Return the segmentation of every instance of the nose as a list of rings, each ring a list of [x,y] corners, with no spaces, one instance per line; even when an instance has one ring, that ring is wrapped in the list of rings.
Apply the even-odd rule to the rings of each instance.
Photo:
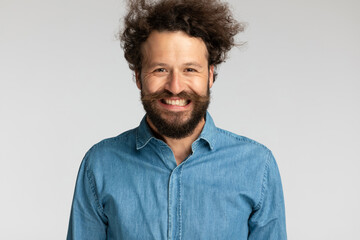
[[[165,89],[176,95],[177,94],[178,94],[184,90],[184,85],[183,80],[180,73],[179,72],[175,70],[176,71],[172,71],[171,74],[169,74],[166,86],[165,85]]]

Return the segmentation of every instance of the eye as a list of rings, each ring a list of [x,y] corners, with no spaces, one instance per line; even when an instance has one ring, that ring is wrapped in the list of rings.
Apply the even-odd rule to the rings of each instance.
[[[166,69],[164,68],[157,68],[159,69],[155,69],[154,72],[166,72]]]
[[[196,70],[192,68],[187,68],[186,67],[185,72],[196,72]]]

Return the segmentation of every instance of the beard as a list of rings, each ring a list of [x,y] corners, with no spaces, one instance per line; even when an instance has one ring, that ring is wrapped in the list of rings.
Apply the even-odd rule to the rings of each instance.
[[[176,95],[166,90],[149,94],[145,94],[141,90],[141,101],[149,119],[156,128],[159,134],[170,138],[179,139],[184,138],[191,135],[200,122],[205,117],[210,101],[210,90],[208,85],[207,93],[204,97],[193,92],[182,92]],[[187,100],[187,104],[193,104],[191,111],[181,112],[175,112],[167,110],[162,108],[160,109],[158,105],[158,100],[164,103],[164,99],[172,97],[178,97]]]

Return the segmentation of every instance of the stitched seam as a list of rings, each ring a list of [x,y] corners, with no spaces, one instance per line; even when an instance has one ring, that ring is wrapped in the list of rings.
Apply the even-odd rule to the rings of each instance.
[[[169,190],[168,209],[168,213],[169,217],[168,222],[169,227],[168,228],[168,239],[171,239],[171,231],[172,226],[171,221],[172,217],[171,210],[171,206],[172,200],[171,202],[172,193],[171,195],[172,183],[172,172],[170,175],[169,185],[169,189],[168,192]]]
[[[263,177],[262,182],[261,194],[260,199],[258,203],[257,205],[256,203],[255,210],[256,210],[260,209],[263,203],[264,198],[266,190],[267,190],[266,184],[269,170],[270,156],[270,152],[269,150],[267,157],[266,165],[265,165]]]
[[[95,204],[97,207],[98,211],[100,211],[101,215],[106,218],[105,215],[104,210],[101,205],[97,195],[96,192],[96,188],[94,179],[93,175],[92,175],[90,170],[87,167],[87,163],[89,162],[86,162],[86,175],[88,179],[91,190],[92,193],[94,198]]]
[[[217,132],[218,131],[221,133],[226,135],[239,141],[249,143],[254,144],[258,146],[260,146],[266,149],[266,150],[270,150],[267,147],[260,143],[256,141],[243,136],[240,136],[225,130],[221,129],[222,128],[217,128]]]
[[[181,240],[182,236],[182,219],[181,210],[182,196],[181,192],[182,188],[181,190],[182,182],[182,175],[183,167],[182,165],[180,169],[179,180],[179,239]]]
[[[104,139],[98,142],[92,146],[89,150],[87,154],[91,152],[92,151],[94,151],[99,148],[103,146],[104,145],[111,145],[116,144],[119,142],[129,142],[129,137],[130,139],[132,132],[136,129],[133,129],[129,130],[116,136]],[[135,137],[136,139],[136,135],[135,133]]]

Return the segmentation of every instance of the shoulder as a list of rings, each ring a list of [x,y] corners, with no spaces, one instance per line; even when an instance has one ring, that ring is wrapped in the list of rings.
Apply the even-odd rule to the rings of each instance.
[[[216,128],[217,132],[217,140],[218,138],[217,144],[218,142],[221,147],[223,147],[227,145],[234,145],[243,148],[249,148],[264,152],[265,153],[270,153],[271,151],[264,145],[250,138],[240,135],[234,133],[220,128]]]
[[[85,164],[89,167],[93,167],[121,159],[121,156],[131,154],[132,151],[135,151],[135,135],[136,129],[132,129],[124,132],[117,136],[105,139],[95,144],[89,149],[85,155],[84,160]]]
[[[117,148],[121,147],[122,148],[127,145],[127,146],[132,145],[135,141],[135,136],[136,128],[124,132],[114,137],[108,138],[105,139],[93,145],[90,151],[99,151],[113,148]]]
[[[245,165],[249,164],[255,169],[265,169],[270,162],[272,161],[273,157],[271,150],[264,145],[250,138],[240,135],[234,133],[220,128],[216,128],[217,133],[216,136],[216,141],[215,148],[217,153],[221,156],[228,156],[232,159],[236,159],[236,164]]]

